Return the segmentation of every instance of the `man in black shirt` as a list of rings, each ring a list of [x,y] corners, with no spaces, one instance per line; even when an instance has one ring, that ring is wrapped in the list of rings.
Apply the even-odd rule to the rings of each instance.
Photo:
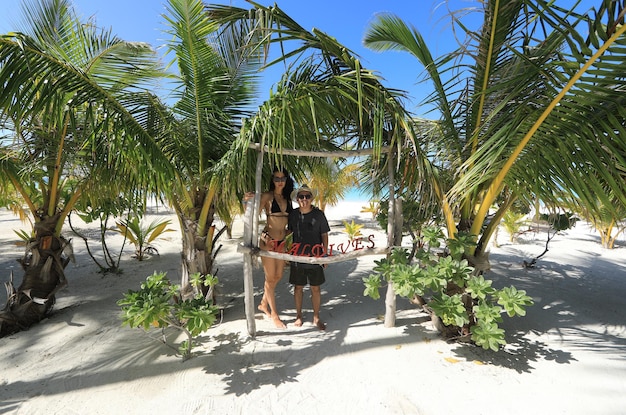
[[[312,200],[315,196],[313,191],[305,184],[292,193],[292,198],[294,197],[300,207],[290,212],[288,220],[288,230],[292,231],[293,241],[293,246],[297,248],[297,255],[302,256],[317,257],[326,256],[328,248],[328,234],[330,227],[323,211],[312,205]],[[299,263],[291,260],[290,267],[290,277],[289,282],[294,285],[294,297],[297,315],[295,325],[299,327],[303,325],[302,312],[303,292],[304,286],[308,283],[310,287],[313,312],[313,323],[319,330],[325,330],[326,326],[321,320],[319,314],[321,302],[321,286],[325,281],[324,266],[317,264]]]

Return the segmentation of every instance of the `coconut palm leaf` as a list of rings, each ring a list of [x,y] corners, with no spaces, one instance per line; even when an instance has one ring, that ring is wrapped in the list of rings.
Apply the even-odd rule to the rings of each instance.
[[[158,137],[158,142],[169,161],[177,169],[174,178],[164,192],[179,217],[183,239],[183,272],[181,284],[188,293],[189,275],[199,272],[203,278],[211,274],[214,257],[213,246],[221,232],[215,232],[214,218],[217,212],[226,220],[231,216],[227,210],[234,206],[228,192],[232,182],[224,181],[217,173],[224,162],[224,156],[236,140],[246,118],[250,116],[257,88],[258,72],[262,59],[262,50],[251,50],[240,46],[243,40],[256,36],[244,23],[224,28],[217,25],[200,0],[168,0],[164,17],[168,26],[167,33],[172,36],[166,45],[179,72],[171,81],[174,86],[172,97],[174,101],[171,114],[164,113],[163,121],[167,126],[167,133]]]
[[[256,154],[247,150],[251,143],[260,143],[272,150],[267,156],[269,161],[265,176],[269,176],[269,167],[274,164],[285,165],[297,180],[303,180],[319,159],[283,155],[283,149],[314,150],[358,149],[373,148],[380,150],[381,145],[391,145],[404,142],[404,131],[398,126],[403,125],[406,113],[401,104],[404,93],[383,87],[377,75],[363,67],[357,56],[330,36],[318,30],[306,31],[277,6],[265,7],[252,2],[254,9],[250,10],[218,5],[209,6],[210,14],[224,27],[244,21],[260,34],[256,41],[246,45],[252,50],[265,49],[265,56],[277,56],[265,66],[284,65],[285,73],[275,86],[270,97],[243,126],[238,142],[227,156],[228,164],[239,166],[236,172],[223,170],[225,182],[237,175],[241,190],[250,188],[254,182]],[[384,165],[387,159],[379,153],[374,154],[375,163]],[[267,52],[276,45],[280,53]]]
[[[86,167],[92,171],[115,173],[127,178],[134,177],[139,181],[151,180],[139,166],[149,166],[161,156],[148,130],[149,112],[154,101],[137,87],[157,74],[155,54],[147,45],[124,42],[107,32],[101,32],[78,21],[68,1],[54,0],[32,5],[32,9],[25,9],[30,21],[31,33],[14,33],[0,37],[0,81],[6,86],[0,93],[0,106],[4,120],[8,121],[14,133],[12,145],[3,147],[3,154],[19,165],[19,170],[9,169],[7,163],[3,163],[4,173],[14,181],[29,180],[36,182],[51,194],[44,208],[48,214],[56,211],[60,183],[71,167],[76,174]],[[22,186],[22,195],[33,208],[32,195],[26,192],[26,187]],[[94,187],[85,172],[80,183]],[[135,164],[124,161],[134,158]],[[83,189],[77,188],[74,192],[81,193]]]
[[[553,200],[557,190],[567,189],[571,200],[590,204],[592,197],[608,187],[624,196],[624,145],[617,139],[623,130],[622,106],[623,50],[620,20],[624,7],[608,1],[600,1],[599,13],[582,14],[542,1],[492,1],[484,2],[484,22],[478,32],[467,32],[469,41],[457,51],[438,60],[433,59],[418,32],[394,16],[380,16],[366,35],[365,43],[379,50],[396,49],[410,51],[423,65],[435,89],[427,102],[436,104],[442,116],[431,139],[418,139],[417,144],[427,143],[430,147],[422,152],[434,154],[432,171],[452,173],[420,176],[413,173],[427,170],[407,168],[409,181],[429,179],[446,214],[449,234],[453,236],[457,229],[470,229],[475,236],[481,233],[488,212],[504,187],[515,197],[533,193],[543,200]],[[587,28],[591,28],[589,37],[580,36]],[[483,247],[490,234],[478,244]],[[418,129],[418,137],[426,137],[422,131]],[[505,209],[512,199],[500,206]],[[450,176],[452,181],[441,181]]]

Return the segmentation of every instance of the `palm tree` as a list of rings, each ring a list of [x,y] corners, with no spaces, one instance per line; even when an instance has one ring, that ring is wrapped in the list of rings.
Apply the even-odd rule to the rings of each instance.
[[[0,143],[0,194],[16,202],[32,216],[34,235],[21,262],[25,272],[22,283],[16,290],[11,284],[7,306],[0,314],[0,335],[5,335],[40,321],[54,305],[56,292],[67,284],[63,271],[71,255],[71,246],[61,233],[65,219],[80,199],[88,196],[91,200],[132,192],[132,187],[155,182],[161,175],[162,157],[152,138],[153,119],[148,116],[155,101],[146,89],[159,71],[155,53],[148,45],[122,41],[107,31],[102,31],[77,19],[69,0],[43,0],[24,4],[25,26],[23,31],[0,36],[0,127],[11,134]]]
[[[582,208],[578,205],[572,206],[568,206],[581,218],[587,220],[600,235],[602,248],[613,249],[616,241],[621,234],[626,230],[626,207],[616,202],[609,207],[600,205],[601,202],[598,200],[598,205],[591,209]]]
[[[404,92],[385,88],[376,74],[362,66],[358,56],[327,34],[315,29],[311,32],[304,29],[277,6],[265,7],[253,2],[254,9],[249,10],[230,6],[210,5],[208,9],[211,16],[223,28],[245,23],[259,36],[251,37],[244,47],[254,50],[264,49],[265,56],[275,56],[274,60],[265,63],[265,67],[279,64],[284,65],[285,73],[275,85],[270,96],[251,117],[245,120],[237,141],[225,157],[219,170],[223,182],[240,184],[239,191],[248,190],[256,174],[256,152],[250,151],[250,146],[259,143],[269,159],[269,165],[285,165],[298,182],[308,181],[320,171],[338,171],[340,160],[330,162],[325,151],[374,149],[374,157],[377,167],[384,166],[386,158],[381,152],[381,148],[393,142],[404,141],[404,134],[400,126],[405,124],[406,112],[401,104]],[[286,151],[319,151],[319,157],[302,157]],[[269,54],[276,47],[280,48],[277,53]],[[264,165],[265,173],[270,168]],[[234,170],[227,166],[237,166]]]
[[[358,164],[351,164],[341,165],[330,159],[322,159],[323,162],[315,166],[308,176],[308,184],[318,192],[317,197],[318,207],[324,211],[327,205],[333,206],[338,204],[345,196],[349,189],[358,185]]]
[[[169,115],[165,114],[170,130],[159,139],[159,144],[176,171],[168,189],[164,189],[165,196],[174,209],[180,222],[182,234],[182,285],[184,294],[201,291],[206,296],[209,291],[207,286],[196,287],[189,284],[189,276],[199,272],[203,278],[213,274],[213,266],[216,253],[215,243],[225,229],[217,230],[214,220],[217,213],[227,223],[231,222],[234,199],[228,189],[232,184],[221,179],[216,172],[223,158],[240,132],[244,119],[251,113],[256,95],[256,86],[262,53],[242,48],[241,43],[249,31],[245,24],[233,26],[227,31],[220,31],[200,0],[168,0],[164,17],[169,27],[167,32],[172,38],[166,45],[178,70],[172,81],[174,102]]]
[[[479,237],[474,256],[482,255],[497,225],[516,199],[525,199],[529,206],[536,197],[551,205],[566,189],[568,202],[594,209],[598,197],[608,206],[609,194],[618,195],[616,202],[622,205],[626,202],[624,127],[626,96],[623,92],[626,77],[623,16],[625,11],[623,2],[599,0],[597,10],[583,15],[542,0],[490,1],[482,2],[483,25],[474,33],[453,17],[453,22],[467,32],[467,42],[453,53],[435,60],[418,31],[394,15],[380,15],[366,32],[365,44],[376,50],[400,50],[413,54],[423,66],[434,88],[427,102],[437,108],[442,117],[434,124],[417,121],[415,147],[399,169],[407,184],[421,185],[427,180],[444,214],[448,235],[453,238],[461,231]],[[433,174],[426,176],[414,174],[418,169],[412,166],[426,161],[431,165]],[[489,210],[495,206],[495,213],[489,216]]]

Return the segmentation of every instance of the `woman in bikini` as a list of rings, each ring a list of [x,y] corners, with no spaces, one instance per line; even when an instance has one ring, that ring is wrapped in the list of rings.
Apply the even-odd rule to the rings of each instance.
[[[284,252],[285,246],[284,242],[289,213],[293,208],[290,196],[294,186],[294,182],[285,169],[274,168],[269,191],[261,193],[260,205],[266,216],[266,225],[260,236],[260,249],[278,252]],[[264,312],[274,323],[277,328],[286,328],[285,324],[281,321],[277,311],[275,297],[275,288],[283,275],[285,264],[285,260],[261,256],[265,275],[264,294],[258,309]],[[254,192],[247,192],[244,200],[254,197]]]

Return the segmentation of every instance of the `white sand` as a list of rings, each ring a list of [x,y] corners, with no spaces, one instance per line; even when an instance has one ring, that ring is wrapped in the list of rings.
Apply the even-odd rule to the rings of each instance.
[[[506,237],[500,235],[501,248],[491,248],[492,270],[488,274],[496,287],[514,284],[536,300],[525,318],[505,319],[508,347],[497,353],[466,345],[445,343],[432,328],[427,316],[399,297],[396,327],[384,328],[381,320],[385,303],[364,297],[362,279],[369,275],[375,256],[329,265],[323,292],[322,318],[329,324],[325,333],[311,326],[310,300],[305,297],[306,325],[295,328],[293,303],[286,276],[278,287],[277,300],[288,329],[278,330],[258,312],[256,319],[257,337],[248,336],[244,312],[241,255],[235,251],[241,235],[241,224],[234,228],[233,240],[224,239],[218,256],[219,302],[225,308],[222,323],[203,334],[192,358],[183,362],[175,350],[161,343],[159,330],[149,333],[121,326],[120,309],[115,303],[128,289],[135,289],[153,270],[164,270],[177,283],[179,275],[180,236],[173,232],[156,244],[161,254],[140,263],[130,258],[131,248],[125,250],[122,275],[101,275],[86,255],[83,242],[73,238],[77,262],[66,269],[69,287],[60,292],[54,314],[29,330],[0,339],[0,414],[437,414],[622,414],[626,412],[626,339],[624,303],[626,292],[626,244],[622,238],[613,251],[600,248],[598,236],[581,222],[577,227],[556,237],[535,270],[524,269],[520,264],[544,251],[545,234],[527,234],[519,244],[504,244]],[[22,275],[15,259],[21,255],[13,229],[26,228],[9,213],[0,210],[0,281],[5,281],[12,269],[18,286]],[[352,202],[326,209],[332,228],[331,241],[341,239],[341,219],[361,221],[382,245],[386,237],[367,214],[358,213],[364,203]],[[255,270],[255,299],[258,305],[263,277],[261,268]],[[170,341],[178,334],[168,331]]]

